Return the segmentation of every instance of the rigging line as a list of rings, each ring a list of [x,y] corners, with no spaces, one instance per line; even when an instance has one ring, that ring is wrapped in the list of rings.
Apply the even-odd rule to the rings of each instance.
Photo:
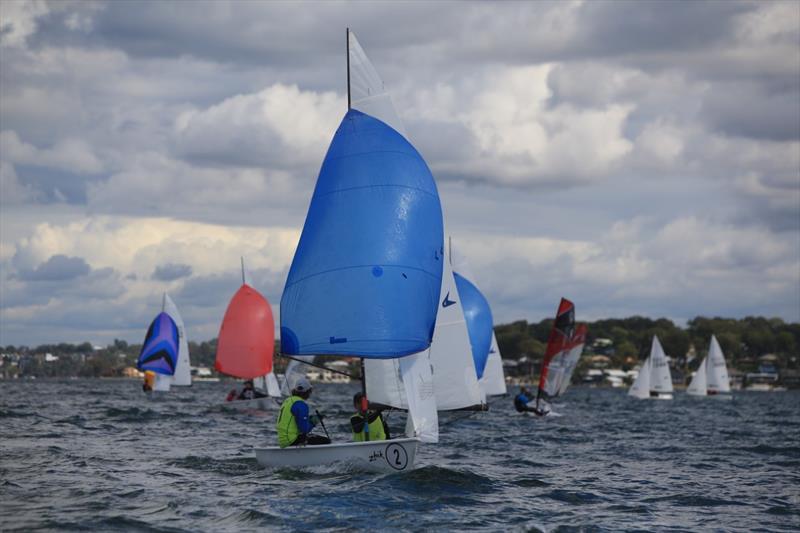
[[[360,377],[350,373],[338,370],[328,367],[324,365],[306,361],[287,355],[283,354],[277,354],[280,356],[292,360],[296,361],[300,363],[330,371],[330,372],[346,376],[357,381]]]

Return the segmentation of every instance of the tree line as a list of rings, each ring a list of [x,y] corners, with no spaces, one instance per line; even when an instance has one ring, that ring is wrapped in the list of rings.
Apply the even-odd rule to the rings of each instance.
[[[745,372],[755,371],[762,355],[774,354],[779,368],[797,368],[800,343],[800,323],[787,323],[778,318],[748,317],[741,319],[697,317],[689,321],[685,329],[664,318],[656,319],[636,316],[621,319],[605,319],[587,323],[588,331],[585,354],[598,354],[607,356],[614,367],[628,369],[648,355],[653,335],[657,335],[666,352],[680,365],[687,365],[693,369],[707,352],[711,334],[716,336],[731,366]],[[96,350],[88,341],[80,344],[45,344],[32,348],[25,346],[4,346],[0,369],[6,378],[18,374],[45,377],[112,377],[121,375],[125,367],[135,367],[142,344],[131,344],[117,338],[110,345]],[[545,319],[535,324],[522,320],[496,326],[495,333],[503,359],[538,361],[543,357],[553,320]],[[213,368],[218,339],[200,342],[189,342],[192,365]],[[278,356],[275,361],[276,371],[281,372],[287,361]],[[686,356],[692,346],[696,354],[693,365]],[[52,354],[57,360],[46,361],[44,354]],[[594,343],[598,339],[609,339],[611,343]],[[276,354],[280,345],[276,341]]]

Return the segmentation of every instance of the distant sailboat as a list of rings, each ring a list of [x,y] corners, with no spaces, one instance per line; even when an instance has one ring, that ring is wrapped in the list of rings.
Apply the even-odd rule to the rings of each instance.
[[[551,412],[551,403],[553,399],[562,393],[563,380],[566,368],[565,364],[571,355],[575,336],[575,313],[574,304],[569,300],[562,298],[550,333],[541,368],[535,407],[537,415],[545,415]]]
[[[162,311],[155,318],[149,327],[137,362],[137,368],[143,372],[149,371],[155,373],[156,379],[153,389],[162,391],[169,390],[169,383],[175,372],[178,362],[179,340],[178,328],[174,321],[167,313]],[[157,389],[155,385],[159,385],[163,388]]]
[[[555,355],[550,362],[544,389],[548,397],[552,399],[564,394],[568,388],[571,382],[571,378],[577,365],[584,348],[587,331],[587,326],[584,324],[580,324],[575,327],[575,332],[572,337],[563,350]]]
[[[487,397],[506,394],[507,390],[500,351],[493,328],[493,318],[490,307],[486,299],[473,281],[475,278],[463,254],[457,254],[451,249],[450,259],[459,289],[465,291],[462,301],[462,308],[466,319],[470,337],[470,342],[474,364],[484,406],[488,408]]]
[[[162,299],[162,313],[170,317],[177,330],[178,338],[175,366],[171,374],[155,371],[151,386],[153,391],[158,392],[168,392],[172,385],[179,386],[190,386],[192,383],[190,362],[188,344],[185,334],[184,322],[174,302],[167,293],[164,293]],[[143,370],[151,370],[148,367]]]
[[[259,464],[270,467],[304,467],[341,461],[381,471],[405,470],[413,466],[419,442],[438,442],[438,421],[428,351],[432,339],[442,283],[443,259],[443,224],[441,207],[435,183],[426,163],[405,136],[383,84],[352,32],[348,31],[348,110],[332,141],[322,165],[298,246],[289,272],[281,302],[281,352],[289,356],[352,356],[364,359],[397,359],[409,406],[406,438],[378,441],[369,440],[368,424],[364,424],[364,441],[300,447],[256,447],[255,452]],[[362,390],[366,397],[365,367],[362,363]]]
[[[712,334],[708,353],[699,366],[686,392],[690,395],[697,396],[710,396],[725,399],[731,399],[730,395],[731,389],[724,354],[715,337]]]
[[[673,387],[668,362],[663,349],[656,335],[654,335],[649,356],[642,365],[637,376],[628,393],[630,395],[640,399],[672,399]]]
[[[271,397],[280,397],[280,392],[277,381],[272,373],[274,349],[274,321],[271,307],[265,297],[247,283],[243,261],[242,262],[242,285],[232,298],[226,310],[220,329],[218,340],[215,367],[220,373],[246,380],[253,380],[256,386],[260,385],[268,391],[266,397],[239,400],[235,399],[224,403],[224,407],[251,409],[274,409],[277,404]]]

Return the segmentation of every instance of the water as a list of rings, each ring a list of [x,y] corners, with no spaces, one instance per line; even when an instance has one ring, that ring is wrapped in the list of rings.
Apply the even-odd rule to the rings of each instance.
[[[617,390],[572,388],[556,408],[562,416],[539,419],[514,412],[509,398],[495,400],[492,411],[461,419],[443,418],[440,444],[421,446],[416,471],[384,475],[319,468],[311,471],[267,470],[258,467],[251,446],[274,442],[274,414],[224,412],[212,406],[228,392],[230,383],[199,383],[188,389],[174,389],[163,402],[144,399],[139,382],[124,380],[29,381],[0,383],[0,530],[99,530],[212,531],[388,529],[541,531],[582,529],[619,530],[797,530],[800,526],[800,392],[736,393],[732,402],[696,399],[677,393],[674,401],[638,401]],[[347,440],[347,419],[354,385],[318,385],[312,398],[329,416],[325,422],[335,440]],[[389,417],[390,427],[401,429],[404,416],[396,412]]]

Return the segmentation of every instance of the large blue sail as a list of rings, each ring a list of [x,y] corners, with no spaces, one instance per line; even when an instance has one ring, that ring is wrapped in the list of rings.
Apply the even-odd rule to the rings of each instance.
[[[137,368],[142,371],[148,370],[165,375],[173,375],[177,364],[179,348],[179,334],[177,326],[172,318],[167,313],[162,312],[154,319],[149,328],[138,359]]]
[[[473,357],[478,379],[482,377],[488,359],[492,341],[493,325],[493,320],[490,307],[486,299],[474,284],[454,271],[454,275],[469,334]]]
[[[424,160],[406,138],[385,123],[352,108],[344,117],[332,141],[322,166],[303,230],[289,273],[281,301],[281,348],[283,353],[294,355],[352,355],[367,358],[391,358],[423,351],[430,345],[436,318],[443,266],[443,226],[441,206],[434,180]]]

